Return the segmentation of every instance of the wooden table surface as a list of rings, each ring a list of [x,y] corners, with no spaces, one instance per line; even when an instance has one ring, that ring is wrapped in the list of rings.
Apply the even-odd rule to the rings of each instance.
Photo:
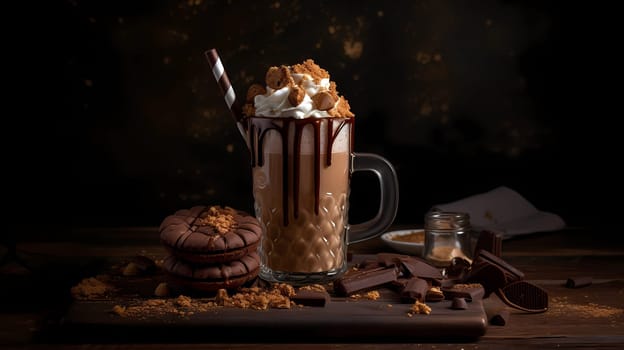
[[[251,343],[245,340],[244,335],[228,344],[197,343],[191,339],[180,339],[179,343],[156,344],[151,342],[112,344],[89,342],[50,342],[43,336],[48,325],[71,300],[68,289],[83,278],[91,276],[104,266],[114,261],[142,254],[156,256],[165,255],[158,239],[157,228],[70,229],[54,235],[31,236],[28,241],[18,242],[18,257],[29,266],[27,270],[13,261],[0,267],[0,348],[45,348],[110,349],[118,347],[144,349],[183,348],[205,348],[262,349],[266,348],[301,349],[323,348],[354,349],[382,348],[387,349],[523,349],[565,348],[624,349],[624,244],[617,238],[620,232],[599,232],[583,229],[567,229],[563,231],[533,234],[504,241],[503,258],[525,273],[526,279],[539,285],[549,292],[550,300],[549,311],[539,314],[529,314],[511,309],[511,316],[506,326],[489,325],[486,334],[475,341],[457,343],[440,340],[417,343],[369,343],[353,339],[343,343],[327,343],[321,339],[313,343],[300,343],[295,338],[275,343]],[[378,238],[349,246],[352,253],[371,254],[391,250]],[[578,276],[592,276],[593,284],[587,287],[573,289],[564,287],[566,279]],[[494,296],[483,301],[488,315],[505,306]],[[0,247],[0,255],[7,250]]]

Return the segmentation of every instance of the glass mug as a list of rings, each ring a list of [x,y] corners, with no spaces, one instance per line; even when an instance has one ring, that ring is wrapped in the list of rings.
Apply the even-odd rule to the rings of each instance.
[[[347,270],[347,245],[372,238],[383,232],[393,223],[398,207],[398,180],[394,169],[390,162],[378,155],[353,152],[353,136],[354,118],[331,117],[325,118],[274,118],[254,116],[243,119],[250,146],[255,214],[264,230],[259,250],[261,260],[260,277],[269,282],[286,282],[294,284],[325,283],[334,280]],[[357,171],[373,171],[379,180],[381,197],[379,209],[375,217],[360,224],[348,225],[348,214],[351,173]]]

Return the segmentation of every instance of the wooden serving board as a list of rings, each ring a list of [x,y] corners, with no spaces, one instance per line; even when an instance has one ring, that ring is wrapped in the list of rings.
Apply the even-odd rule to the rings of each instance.
[[[378,300],[355,299],[334,296],[325,307],[299,306],[288,309],[253,310],[228,307],[217,307],[187,315],[172,313],[145,313],[140,316],[124,317],[112,312],[114,305],[126,306],[138,304],[150,298],[156,286],[164,277],[158,273],[152,276],[134,277],[115,276],[113,280],[117,291],[106,299],[98,300],[74,300],[48,334],[64,342],[110,342],[125,341],[154,342],[233,342],[266,341],[274,342],[287,341],[340,341],[349,342],[372,341],[423,341],[433,339],[460,339],[465,340],[476,339],[485,334],[488,322],[482,301],[469,302],[466,310],[450,309],[451,301],[427,302],[432,310],[429,315],[421,314],[408,315],[411,304],[400,302],[399,294],[388,288],[378,288],[381,296]]]
[[[77,337],[91,341],[118,341],[131,339],[144,341],[223,342],[260,341],[265,340],[278,341],[282,338],[290,340],[302,340],[385,341],[416,341],[434,338],[443,339],[475,339],[486,333],[487,318],[481,301],[470,302],[466,310],[450,310],[450,300],[427,304],[433,309],[429,315],[419,314],[408,316],[409,304],[391,303],[387,301],[353,300],[333,300],[324,307],[297,307],[290,309],[255,310],[232,308],[217,308],[187,316],[174,315],[135,317],[122,317],[111,312],[117,301],[80,301],[72,304],[63,318],[59,330],[71,339]]]

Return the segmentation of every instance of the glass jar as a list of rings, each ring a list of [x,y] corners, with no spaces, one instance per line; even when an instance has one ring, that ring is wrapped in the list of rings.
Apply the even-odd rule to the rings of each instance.
[[[459,257],[471,262],[471,231],[470,218],[468,213],[458,212],[446,212],[433,209],[425,215],[425,232],[424,251],[423,255],[425,259],[435,266],[440,267],[448,267],[454,258]]]

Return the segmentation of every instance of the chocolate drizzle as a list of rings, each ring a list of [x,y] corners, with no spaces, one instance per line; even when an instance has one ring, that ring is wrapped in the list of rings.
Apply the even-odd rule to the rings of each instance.
[[[353,118],[330,117],[326,118],[308,118],[304,119],[257,117],[245,118],[245,124],[251,147],[251,167],[263,166],[265,161],[264,148],[264,139],[269,131],[274,130],[282,137],[282,172],[283,180],[282,199],[284,226],[289,226],[289,204],[288,200],[291,187],[294,206],[292,215],[297,219],[299,212],[299,189],[301,185],[300,167],[301,145],[303,132],[306,127],[313,127],[314,164],[315,213],[318,214],[320,209],[320,183],[321,161],[321,128],[324,120],[326,124],[326,133],[327,137],[325,166],[330,166],[332,162],[332,154],[333,146],[342,129],[347,125],[350,127],[349,152],[353,152]],[[289,154],[293,155],[293,176],[291,185],[289,178]],[[293,149],[289,151],[291,124],[294,124]],[[334,130],[335,122],[339,123]]]

